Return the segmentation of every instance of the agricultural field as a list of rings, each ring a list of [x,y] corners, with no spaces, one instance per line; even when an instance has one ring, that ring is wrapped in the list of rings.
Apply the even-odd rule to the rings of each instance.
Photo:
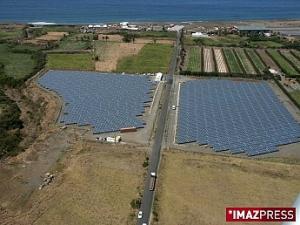
[[[34,69],[36,65],[36,61],[32,58],[32,54],[28,53],[19,53],[13,52],[14,49],[14,45],[13,47],[8,44],[0,44],[0,63],[6,66],[4,66],[4,73],[9,76],[13,77],[17,79],[21,79],[29,75]]]
[[[214,62],[213,53],[211,48],[205,48],[203,49],[204,65],[204,72],[213,72],[215,71],[215,67]]]
[[[235,49],[229,48],[224,48],[223,50],[225,57],[226,57],[230,72],[234,74],[242,74],[244,73],[242,68],[240,67],[239,60],[236,56],[234,50]]]
[[[238,57],[242,65],[243,66],[246,73],[247,74],[254,75],[258,74],[257,73],[254,67],[251,62],[248,58],[246,54],[244,49],[240,48],[236,48],[235,50]]]
[[[198,47],[192,47],[189,49],[188,58],[187,67],[187,71],[196,72],[201,72],[202,70],[202,48]]]
[[[173,49],[172,45],[162,44],[147,44],[139,51],[138,55],[126,57],[119,60],[117,67],[117,72],[138,73],[148,73],[146,72],[152,73],[159,72],[167,73],[169,68],[169,64],[170,62]]]
[[[208,225],[212,224],[225,225],[225,208],[235,206],[266,206],[279,207],[283,205],[291,206],[294,202],[299,193],[300,181],[300,167],[299,163],[288,163],[257,160],[188,152],[175,151],[170,151],[164,152],[161,164],[160,181],[158,185],[158,190],[157,199],[155,203],[155,210],[157,214],[155,225],[176,225],[180,224],[197,225]],[[248,223],[238,223],[246,225]]]
[[[268,53],[272,58],[278,65],[285,74],[289,76],[299,75],[299,74],[293,66],[289,64],[289,62],[277,51],[279,50],[268,49],[270,50],[267,50]]]
[[[236,47],[240,46],[240,42],[243,41],[247,40],[247,37],[241,37],[237,35],[228,35],[226,36],[212,36],[208,38],[199,38],[185,37],[185,44],[190,45],[198,44],[199,45],[208,46],[227,47]]]
[[[298,72],[300,72],[300,60],[291,53],[293,52],[286,50],[282,50],[280,51],[283,56],[290,62],[291,62],[291,65],[295,67]]]
[[[300,60],[300,52],[296,50],[293,50],[291,51],[294,56]]]
[[[91,40],[93,38],[85,38],[90,36],[76,35],[69,35],[65,37],[59,42],[58,50],[68,51],[72,51],[85,50],[89,49],[92,47]]]
[[[222,50],[218,48],[214,48],[214,53],[217,65],[217,69],[219,73],[227,73],[229,72],[227,67],[226,62],[223,55]]]
[[[295,90],[297,91],[293,91],[290,93],[294,99],[298,102],[299,105],[300,103],[300,90]]]
[[[273,60],[266,52],[266,50],[262,49],[258,49],[256,50],[258,54],[261,58],[267,67],[269,67],[278,71],[280,71],[280,68],[278,66]]]
[[[96,41],[94,42],[96,59],[95,63],[95,67],[97,71],[105,72],[109,72],[116,71],[118,62],[124,58],[126,57],[133,56],[137,55],[144,46],[144,44],[139,44],[116,42],[112,42]]]
[[[260,74],[263,74],[265,69],[266,69],[266,65],[265,65],[257,54],[255,50],[253,49],[245,49],[245,50],[249,57],[252,61],[255,66]]]
[[[24,33],[25,32],[23,30],[24,26],[18,25],[13,26],[0,25],[0,39],[1,41],[6,40],[13,40],[18,39],[23,37]]]
[[[92,58],[92,55],[87,53],[85,54],[66,54],[52,53],[47,55],[47,62],[46,67],[49,69],[57,69],[78,70],[94,70],[95,67],[94,62]]]

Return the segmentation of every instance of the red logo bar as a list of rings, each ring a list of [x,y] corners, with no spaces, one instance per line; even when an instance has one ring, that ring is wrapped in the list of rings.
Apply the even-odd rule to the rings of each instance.
[[[226,222],[283,222],[287,221],[292,222],[296,221],[296,208],[249,208],[243,207],[245,208],[226,208]]]

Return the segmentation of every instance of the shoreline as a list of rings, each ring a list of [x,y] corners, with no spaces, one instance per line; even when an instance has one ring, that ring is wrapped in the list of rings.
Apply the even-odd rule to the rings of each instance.
[[[163,25],[172,24],[185,25],[208,24],[257,24],[266,23],[272,25],[270,24],[283,23],[296,23],[295,26],[300,26],[300,18],[292,18],[290,19],[255,19],[247,20],[249,19],[243,20],[208,20],[180,21],[154,21],[156,20],[150,21],[126,21],[131,24],[142,25],[156,24]],[[98,24],[119,24],[120,22],[124,22],[125,20],[124,21],[98,22],[100,23],[95,22],[91,23],[56,23],[49,21],[50,22],[44,21],[27,22],[7,21],[0,21],[0,25],[27,25],[38,24],[42,26],[83,26],[91,24],[93,25]],[[288,25],[292,25],[294,24],[290,24]]]

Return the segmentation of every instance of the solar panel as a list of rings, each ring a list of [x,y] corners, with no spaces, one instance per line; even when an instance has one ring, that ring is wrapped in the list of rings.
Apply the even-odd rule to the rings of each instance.
[[[49,71],[38,80],[39,84],[47,89],[55,91],[62,98],[65,103],[63,111],[60,117],[60,122],[67,124],[89,125],[93,126],[94,133],[101,133],[118,131],[122,128],[131,127],[144,128],[145,122],[136,117],[144,113],[146,104],[152,101],[151,91],[156,87],[150,80],[148,76],[110,74],[91,72],[67,71]]]
[[[176,137],[176,143],[181,144],[191,142],[196,142],[200,144],[207,144],[213,147],[216,152],[228,150],[233,154],[245,153],[249,156],[264,154],[273,152],[278,150],[277,146],[296,142],[300,141],[300,127],[298,123],[281,103],[272,90],[266,82],[240,82],[228,80],[213,80],[195,80],[186,82],[181,85],[180,94],[180,101]]]

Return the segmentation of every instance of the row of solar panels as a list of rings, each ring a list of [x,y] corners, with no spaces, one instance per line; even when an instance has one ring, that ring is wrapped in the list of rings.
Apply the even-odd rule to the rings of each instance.
[[[101,133],[117,131],[122,128],[131,127],[144,127],[145,123],[137,117],[144,114],[145,106],[149,105],[152,100],[152,93],[156,86],[150,80],[148,76],[125,75],[115,74],[107,74],[92,72],[64,71],[50,71],[39,79],[39,83],[44,87],[54,91],[64,100],[65,104],[60,120],[63,123],[67,124],[90,125],[94,128],[94,133]]]
[[[176,142],[180,144],[191,142],[196,142],[200,144],[208,144],[216,151],[230,150],[231,153],[239,153],[244,152],[250,156],[277,151],[277,146],[296,142],[299,142],[300,132],[300,126],[278,99],[266,82],[238,82],[226,80],[199,80],[195,81],[188,81],[181,86],[180,95],[180,103],[176,137]]]

